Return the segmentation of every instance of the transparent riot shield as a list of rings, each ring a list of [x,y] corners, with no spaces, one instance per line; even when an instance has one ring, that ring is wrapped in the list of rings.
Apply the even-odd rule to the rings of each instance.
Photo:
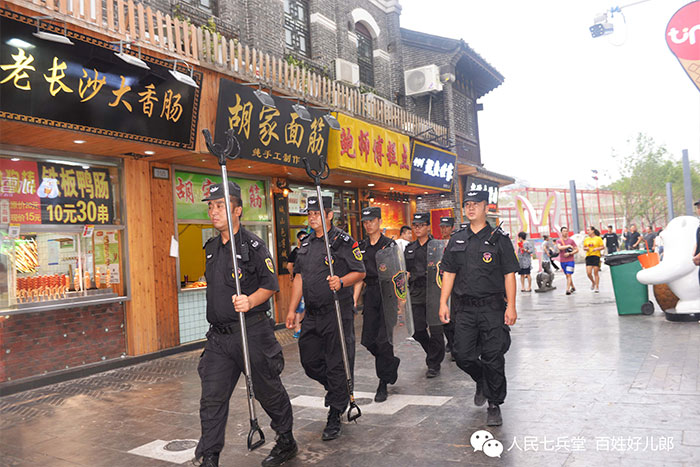
[[[382,306],[388,339],[392,344],[395,326],[402,323],[409,335],[413,335],[414,331],[413,320],[411,311],[410,298],[404,255],[398,245],[394,244],[378,251],[375,256],[382,301]]]
[[[440,267],[441,262],[445,248],[448,242],[447,240],[441,240],[433,239],[428,242],[427,249],[427,265],[426,288],[426,309],[428,326],[437,326],[443,324],[439,318],[439,308],[442,283],[442,271]]]

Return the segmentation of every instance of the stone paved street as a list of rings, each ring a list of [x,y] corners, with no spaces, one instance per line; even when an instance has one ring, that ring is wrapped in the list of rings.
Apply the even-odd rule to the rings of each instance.
[[[305,376],[300,366],[297,346],[287,330],[280,333],[287,362],[283,377],[291,398],[295,400],[295,434],[301,450],[289,466],[446,466],[450,465],[577,466],[700,465],[700,327],[697,322],[669,323],[657,307],[654,316],[617,316],[608,267],[603,269],[600,295],[590,291],[583,266],[578,264],[575,279],[578,291],[571,297],[564,296],[563,274],[556,274],[557,291],[545,294],[518,294],[519,322],[512,329],[512,346],[507,356],[508,396],[503,407],[504,425],[489,432],[505,446],[501,458],[492,458],[470,446],[470,435],[485,426],[485,409],[472,406],[474,384],[453,362],[445,361],[440,377],[426,380],[421,346],[399,333],[397,354],[402,358],[399,379],[385,404],[373,404],[370,398],[377,385],[370,353],[357,344],[356,391],[364,414],[356,424],[344,424],[342,438],[327,443],[319,440],[327,411],[311,406],[323,389]],[[152,466],[183,465],[128,453],[155,440],[197,439],[199,435],[198,403],[199,383],[196,368],[199,352],[187,352],[134,366],[0,398],[0,461],[1,465],[74,466]],[[250,454],[245,447],[248,421],[244,387],[240,383],[232,399],[226,446],[222,454],[221,466],[258,466],[275,442],[265,414],[259,409],[259,418],[269,442]],[[398,394],[435,397],[398,398]]]

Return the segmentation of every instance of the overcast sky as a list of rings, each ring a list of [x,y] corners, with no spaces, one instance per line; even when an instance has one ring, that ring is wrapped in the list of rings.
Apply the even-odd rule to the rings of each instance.
[[[621,34],[624,24],[615,35],[592,39],[588,29],[597,14],[611,7],[635,3],[631,0],[619,3],[597,0],[556,1],[552,0],[402,0],[401,24],[405,28],[464,40],[506,78],[503,84],[479,100],[485,107],[479,114],[482,160],[486,168],[524,180],[537,187],[568,186],[568,180],[575,179],[578,187],[594,186],[589,169],[599,169],[602,185],[616,178],[617,170],[610,154],[629,152],[627,141],[641,131],[664,144],[678,160],[684,148],[688,149],[691,160],[700,161],[700,92],[693,84],[665,43],[665,27],[673,14],[690,0],[654,0],[622,9],[626,22],[627,35]]]

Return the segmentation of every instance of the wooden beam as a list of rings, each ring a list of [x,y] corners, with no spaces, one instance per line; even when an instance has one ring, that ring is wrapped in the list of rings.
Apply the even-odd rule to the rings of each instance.
[[[156,299],[154,283],[154,270],[153,247],[154,242],[152,218],[153,214],[153,204],[151,200],[150,183],[151,176],[149,162],[141,160],[124,159],[124,179],[129,181],[126,193],[126,211],[128,215],[128,243],[130,262],[129,274],[131,298],[126,304],[126,323],[127,351],[130,356],[140,355],[158,350],[158,344],[156,310]]]

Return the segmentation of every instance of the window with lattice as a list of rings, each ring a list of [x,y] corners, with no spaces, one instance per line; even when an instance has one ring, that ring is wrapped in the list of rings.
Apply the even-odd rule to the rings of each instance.
[[[360,82],[369,86],[374,86],[373,50],[374,50],[372,37],[368,29],[361,23],[356,23],[355,30],[358,41],[358,61]]]
[[[307,0],[284,0],[284,17],[285,43],[287,48],[303,56],[309,56],[309,9]]]

